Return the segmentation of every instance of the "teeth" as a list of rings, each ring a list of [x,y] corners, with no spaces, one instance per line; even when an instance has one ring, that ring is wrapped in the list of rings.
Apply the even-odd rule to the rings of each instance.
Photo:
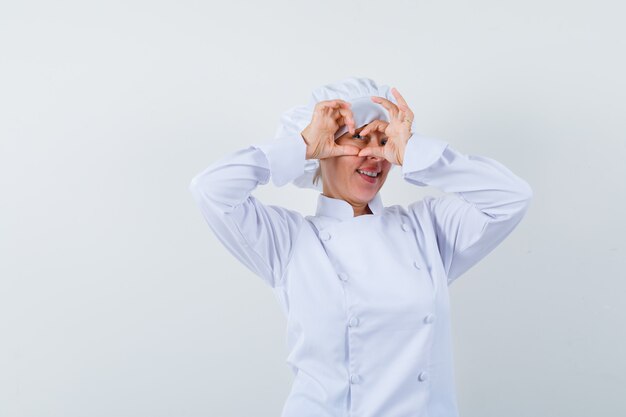
[[[361,170],[357,170],[357,172],[358,172],[365,175],[372,177],[377,177],[378,173],[370,172]]]

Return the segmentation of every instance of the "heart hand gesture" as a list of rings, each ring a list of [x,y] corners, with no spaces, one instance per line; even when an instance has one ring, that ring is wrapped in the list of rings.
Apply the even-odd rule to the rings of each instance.
[[[371,155],[381,157],[396,165],[402,165],[406,144],[412,135],[411,126],[414,116],[408,105],[404,99],[396,89],[392,88],[392,92],[398,103],[398,105],[382,97],[372,96],[372,101],[382,105],[388,111],[390,122],[386,122],[381,120],[377,120],[367,125],[360,133],[362,137],[373,131],[377,131],[383,133],[388,139],[382,146],[366,147],[359,152],[358,156],[367,156]]]
[[[335,134],[341,126],[346,125],[351,134],[355,134],[355,122],[350,107],[350,103],[340,99],[327,100],[316,103],[313,113],[312,120],[308,126],[300,133],[307,146],[306,153],[306,159],[320,159],[344,155],[358,155],[359,148],[355,146],[345,145],[338,145],[335,141]]]

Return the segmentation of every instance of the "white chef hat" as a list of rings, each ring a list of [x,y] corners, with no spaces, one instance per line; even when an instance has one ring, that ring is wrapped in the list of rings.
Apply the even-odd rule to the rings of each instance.
[[[381,105],[372,101],[370,96],[379,96],[387,99],[396,104],[398,103],[391,93],[390,87],[386,85],[379,86],[373,80],[366,78],[349,77],[339,81],[318,87],[313,91],[308,105],[302,105],[291,108],[282,114],[276,135],[276,139],[288,137],[301,138],[300,134],[311,121],[314,108],[317,102],[326,100],[341,99],[351,103],[351,109],[355,122],[355,128],[361,127],[377,119],[389,121],[387,110]],[[294,185],[304,188],[312,188],[322,191],[321,181],[314,185],[313,178],[320,162],[316,159],[310,159],[305,161],[304,173],[292,181]],[[347,126],[341,126],[335,135],[336,139],[348,131]]]

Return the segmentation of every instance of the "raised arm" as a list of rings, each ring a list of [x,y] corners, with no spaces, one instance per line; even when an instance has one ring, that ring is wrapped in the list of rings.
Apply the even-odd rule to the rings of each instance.
[[[253,145],[229,154],[215,162],[194,177],[191,181],[189,188],[205,220],[216,236],[229,251],[250,270],[259,276],[272,287],[280,285],[285,268],[290,258],[294,242],[304,219],[299,213],[285,208],[271,205],[265,205],[250,193],[260,184],[267,184],[271,176],[282,179],[286,182],[303,172],[306,147],[301,137],[288,137],[259,145]]]
[[[317,159],[349,153],[358,154],[358,148],[338,145],[334,142],[334,134],[340,126],[347,124],[353,132],[354,124],[348,103],[342,100],[320,101],[315,107],[311,123],[300,133],[257,145],[253,145],[229,154],[215,162],[194,177],[189,187],[207,223],[221,242],[235,257],[272,287],[281,286],[285,270],[290,260],[296,238],[305,219],[298,212],[274,205],[265,205],[251,194],[259,184],[267,184],[271,178],[275,185],[280,186],[286,184],[303,173],[306,159]]]
[[[516,226],[521,220],[528,208],[532,197],[532,190],[528,183],[514,174],[499,162],[486,157],[466,155],[454,150],[444,141],[410,133],[414,115],[406,102],[396,89],[392,89],[398,105],[381,97],[372,97],[373,101],[382,105],[389,111],[390,123],[378,121],[362,131],[361,136],[374,129],[385,133],[388,137],[385,146],[364,148],[359,155],[379,155],[393,163],[402,166],[402,173],[405,180],[419,186],[434,186],[450,194],[439,198],[428,197],[409,206],[409,212],[417,219],[419,210],[425,205],[435,230],[439,251],[446,272],[448,285],[493,250]]]
[[[487,255],[508,236],[521,220],[528,209],[533,193],[528,183],[517,176],[500,163],[490,158],[462,154],[440,140],[419,135],[412,135],[405,149],[402,173],[405,180],[419,186],[433,186],[451,194],[436,198],[427,197],[421,202],[412,203],[409,207],[409,212],[416,217],[422,203],[426,206],[435,229],[439,250],[449,284]]]

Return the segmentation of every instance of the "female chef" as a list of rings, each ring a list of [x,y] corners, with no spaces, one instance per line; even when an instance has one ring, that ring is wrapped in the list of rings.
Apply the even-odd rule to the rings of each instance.
[[[209,227],[232,254],[271,287],[287,318],[288,363],[296,376],[282,411],[282,417],[452,417],[458,415],[453,372],[448,285],[493,250],[520,222],[528,208],[533,193],[529,185],[496,160],[461,153],[442,140],[415,133],[413,113],[399,92],[365,78],[349,78],[315,89],[308,105],[292,108],[283,115],[276,140],[246,147],[219,159],[193,178],[189,187]],[[285,207],[264,204],[251,194],[259,184],[267,184],[271,178],[278,187],[290,182],[319,190],[315,215],[304,215]],[[392,167],[399,166],[404,180],[417,186],[434,186],[446,193],[436,198],[429,196],[408,205],[383,206],[379,191]]]

